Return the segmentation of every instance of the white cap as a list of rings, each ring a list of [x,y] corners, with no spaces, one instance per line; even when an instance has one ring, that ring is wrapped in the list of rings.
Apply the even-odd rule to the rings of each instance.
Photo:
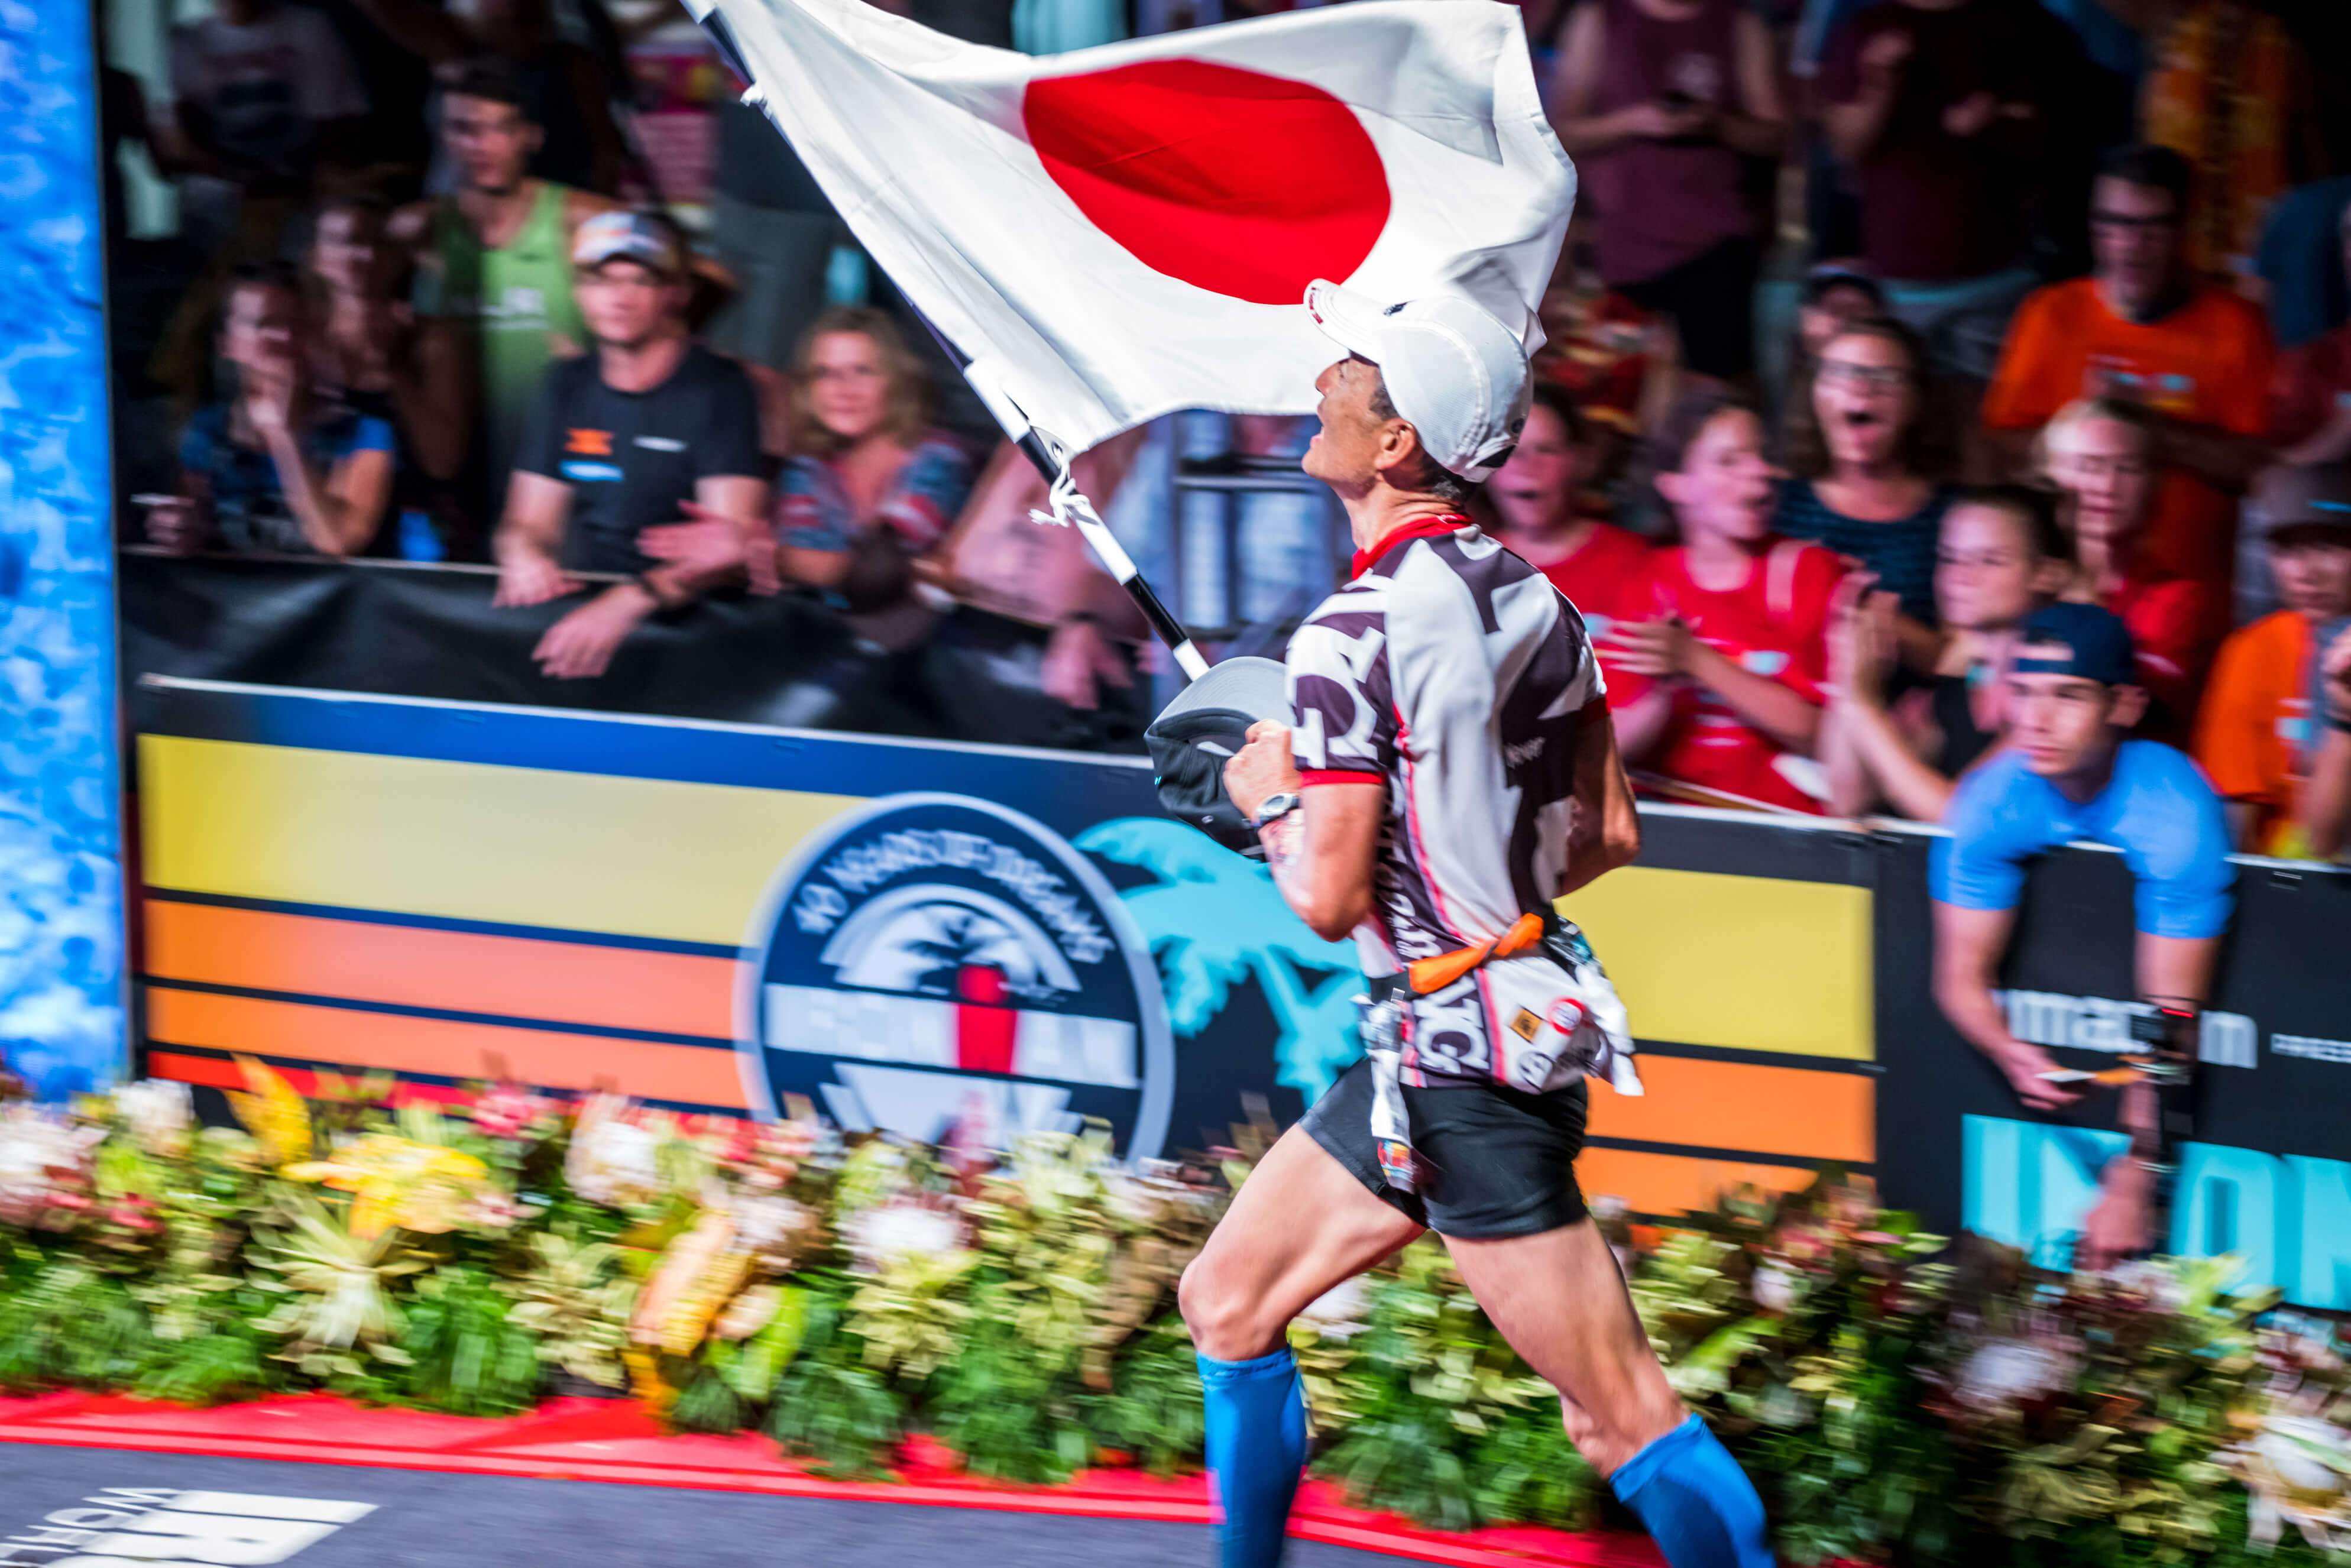
[[[1424,450],[1443,468],[1472,483],[1486,480],[1507,458],[1523,426],[1531,400],[1527,355],[1520,336],[1464,294],[1441,294],[1386,307],[1327,280],[1316,279],[1306,289],[1305,305],[1322,330],[1346,350],[1378,366],[1397,415],[1414,426]]]

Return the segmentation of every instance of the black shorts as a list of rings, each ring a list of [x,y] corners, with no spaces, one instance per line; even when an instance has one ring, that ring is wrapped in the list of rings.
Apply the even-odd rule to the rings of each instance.
[[[1405,1194],[1385,1186],[1370,1130],[1373,1064],[1366,1059],[1350,1067],[1308,1112],[1302,1124],[1309,1134],[1374,1194],[1408,1217],[1444,1236],[1473,1240],[1531,1235],[1575,1224],[1588,1213],[1572,1167],[1583,1141],[1588,1099],[1585,1081],[1540,1095],[1493,1085],[1403,1089],[1416,1153],[1425,1169],[1419,1193]]]
[[[1754,299],[1760,264],[1759,249],[1752,240],[1734,237],[1656,277],[1618,287],[1618,291],[1645,308],[1672,316],[1677,325],[1682,366],[1692,372],[1728,381],[1742,376],[1753,367]]]

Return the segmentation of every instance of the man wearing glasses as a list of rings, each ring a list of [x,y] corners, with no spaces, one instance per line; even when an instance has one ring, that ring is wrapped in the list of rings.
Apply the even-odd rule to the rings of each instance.
[[[2168,575],[2226,585],[2232,572],[2235,497],[2267,456],[2263,442],[2273,347],[2260,308],[2231,291],[2197,281],[2183,262],[2180,235],[2191,171],[2183,158],[2167,148],[2142,145],[2117,149],[2103,158],[2092,193],[2092,276],[2043,288],[2028,298],[2012,324],[1982,411],[1983,422],[2018,476],[2024,476],[2035,434],[2062,407],[2084,396],[2114,396],[2139,403],[2157,417],[2158,461],[2167,471],[2143,550]]]

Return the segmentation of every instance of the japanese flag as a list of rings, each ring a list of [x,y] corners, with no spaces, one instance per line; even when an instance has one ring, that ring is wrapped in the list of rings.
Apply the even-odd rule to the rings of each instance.
[[[1320,277],[1396,302],[1451,286],[1539,342],[1532,311],[1552,273],[1573,200],[1574,171],[1541,110],[1518,8],[1489,0],[1366,0],[1039,58],[956,41],[857,0],[689,0],[753,84],[747,95],[782,131],[868,251],[926,317],[971,361],[970,380],[1012,432],[1031,426],[1072,452],[1179,407],[1284,413],[1311,410],[1315,373],[1338,355],[1300,307],[1307,284]]]

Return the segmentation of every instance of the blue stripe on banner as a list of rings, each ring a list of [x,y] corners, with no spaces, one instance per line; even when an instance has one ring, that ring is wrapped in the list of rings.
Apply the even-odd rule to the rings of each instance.
[[[368,924],[672,954],[734,959],[745,956],[740,946],[542,926],[455,918],[156,887],[151,884],[142,891],[146,901],[225,907]]]
[[[952,785],[958,792],[1011,803],[1069,833],[1125,810],[1158,814],[1148,759],[943,742],[835,735],[699,721],[376,696],[147,677],[152,715],[142,728],[152,733],[308,749],[392,756],[590,774],[867,797]]]

